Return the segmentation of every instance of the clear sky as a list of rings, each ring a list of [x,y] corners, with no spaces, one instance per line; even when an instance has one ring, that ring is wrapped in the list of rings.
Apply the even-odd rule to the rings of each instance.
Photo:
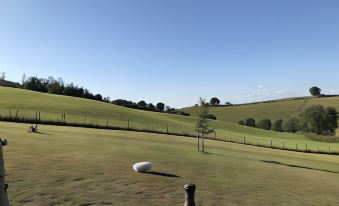
[[[0,0],[0,71],[5,71],[9,80],[20,81],[22,74],[61,77],[67,82],[73,82],[88,88],[95,93],[100,93],[113,99],[120,98],[136,101],[143,100],[155,103],[161,101],[175,107],[180,107],[195,104],[199,97],[211,98],[213,96],[219,97],[222,102],[228,101],[238,103],[293,96],[308,95],[308,89],[314,85],[321,87],[324,93],[339,93],[339,0],[285,0],[281,1],[267,0],[133,0],[19,0]]]

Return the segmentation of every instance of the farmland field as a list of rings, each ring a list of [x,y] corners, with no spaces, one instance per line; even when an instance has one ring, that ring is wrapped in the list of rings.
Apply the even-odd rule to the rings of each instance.
[[[148,129],[157,131],[166,132],[167,124],[169,128],[169,131],[184,134],[195,134],[195,129],[196,117],[191,117],[132,109],[101,102],[78,98],[48,94],[13,88],[0,87],[0,115],[4,116],[8,116],[10,111],[12,116],[16,115],[16,111],[18,111],[18,117],[34,118],[36,110],[41,112],[41,119],[60,121],[62,113],[66,113],[67,122],[73,122],[84,123],[84,118],[86,115],[86,123],[105,125],[108,120],[110,126],[127,127],[128,119],[130,128],[143,129]],[[223,121],[210,121],[210,127],[215,129],[216,133],[209,134],[209,138],[214,138],[215,136],[219,139],[224,140],[228,140],[231,135],[233,141],[242,142],[245,136],[247,143],[265,145],[270,145],[271,141],[273,146],[280,147],[284,144],[285,148],[295,149],[297,145],[298,150],[304,150],[306,149],[314,151],[320,150],[325,152],[332,151],[339,152],[339,143],[328,143],[313,141],[301,134],[283,133],[242,126],[236,124]]]
[[[196,140],[192,138],[136,132],[103,130],[70,127],[48,126],[41,125],[39,134],[26,133],[28,124],[8,123],[0,122],[0,128],[1,136],[9,139],[9,145],[4,149],[9,197],[11,205],[43,206],[48,205],[182,205],[184,200],[183,193],[183,185],[190,182],[197,183],[196,202],[200,205],[339,205],[338,195],[339,191],[338,181],[339,175],[339,157],[316,154],[308,154],[268,149],[229,143],[218,142],[210,140],[206,142],[207,153],[203,154],[196,151]],[[132,169],[132,164],[141,161],[151,161],[154,165],[154,174],[137,174]]]

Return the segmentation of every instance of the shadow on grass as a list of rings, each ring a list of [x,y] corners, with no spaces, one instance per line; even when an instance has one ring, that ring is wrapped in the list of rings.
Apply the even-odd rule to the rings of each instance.
[[[226,156],[221,154],[210,152],[205,152],[202,154],[211,155],[222,156]]]
[[[150,172],[145,172],[142,174],[147,174],[161,176],[166,177],[181,178],[180,176],[173,174],[160,172],[152,171],[148,171]]]
[[[42,132],[36,132],[33,134],[37,134],[48,135],[53,135],[51,134],[50,134]]]
[[[273,164],[286,166],[290,167],[299,168],[313,170],[326,172],[330,173],[334,173],[339,174],[339,172],[327,170],[314,168],[310,167],[300,166],[301,165],[286,164],[281,162],[268,160],[260,160],[261,162]]]

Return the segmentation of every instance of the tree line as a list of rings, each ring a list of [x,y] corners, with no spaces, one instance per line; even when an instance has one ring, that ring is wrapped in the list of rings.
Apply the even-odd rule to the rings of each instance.
[[[251,127],[255,127],[267,130],[271,130],[279,132],[288,132],[297,133],[295,132],[313,133],[319,135],[335,135],[338,127],[338,117],[336,109],[332,107],[325,107],[322,105],[314,105],[307,108],[299,115],[295,117],[291,117],[285,120],[281,119],[276,120],[273,122],[267,118],[261,120],[257,122],[254,118],[248,118],[245,120],[240,120],[239,124]]]
[[[122,99],[118,99],[111,101],[109,97],[104,97],[100,94],[94,94],[88,89],[81,86],[76,85],[73,83],[65,84],[62,78],[55,79],[55,78],[51,76],[47,78],[39,78],[35,76],[31,76],[27,78],[25,74],[22,75],[21,83],[16,83],[5,80],[6,74],[1,72],[0,77],[0,85],[3,86],[13,87],[25,89],[39,92],[55,94],[76,97],[94,100],[113,104],[125,107],[142,110],[158,112],[163,112],[180,115],[189,116],[190,114],[170,107],[161,102],[157,103],[158,104],[148,103],[143,100],[136,102],[126,100]]]

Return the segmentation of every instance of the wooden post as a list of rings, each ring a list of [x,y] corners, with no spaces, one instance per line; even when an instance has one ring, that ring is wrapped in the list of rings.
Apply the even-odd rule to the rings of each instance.
[[[11,118],[11,109],[9,109],[9,118]]]
[[[308,150],[307,143],[306,145],[306,152]]]
[[[107,120],[106,126],[108,129],[109,121],[109,120]]]
[[[128,119],[128,130],[130,127],[130,121]]]
[[[283,151],[285,149],[284,142],[283,140]]]
[[[194,197],[195,199],[195,193],[196,185],[194,184],[186,184],[185,186],[184,184],[185,194],[185,202],[184,206],[195,206],[195,202]]]
[[[41,122],[41,114],[39,110],[39,122]]]
[[[5,169],[4,165],[3,150],[3,146],[6,146],[7,144],[7,140],[0,139],[0,205],[3,206],[9,206],[9,203],[7,195],[7,189],[8,185],[6,184],[5,183]]]
[[[167,122],[167,135],[169,132],[169,126]]]
[[[317,151],[319,154],[319,146],[317,144]]]
[[[272,140],[271,138],[271,143],[270,147],[272,148]]]
[[[36,112],[36,117],[35,121],[36,119],[35,126],[35,132],[38,132],[38,112]]]
[[[331,149],[329,145],[329,153],[331,153]]]
[[[259,139],[257,139],[257,146],[259,146]]]
[[[246,144],[246,140],[245,135],[243,139],[243,144]]]
[[[15,118],[16,121],[18,115],[19,109],[18,107]]]
[[[87,118],[86,114],[85,116],[84,120],[84,124],[86,124]]]
[[[298,145],[296,143],[296,151],[298,151]]]
[[[216,136],[217,134],[215,130],[214,134],[215,132],[214,139],[216,139]]]

